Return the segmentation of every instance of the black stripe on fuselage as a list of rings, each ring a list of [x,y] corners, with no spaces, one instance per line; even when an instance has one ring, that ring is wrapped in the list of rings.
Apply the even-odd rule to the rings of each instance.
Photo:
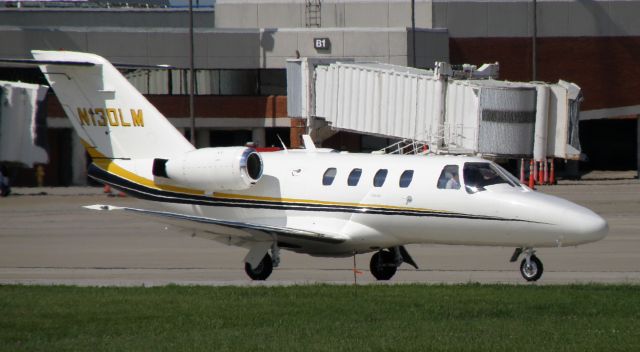
[[[261,209],[282,210],[311,211],[336,212],[382,215],[394,215],[424,217],[437,217],[466,219],[524,222],[532,222],[527,220],[503,218],[479,215],[424,210],[392,209],[380,207],[318,204],[319,203],[304,203],[239,199],[230,199],[199,195],[194,195],[157,189],[136,183],[107,171],[91,163],[88,172],[89,176],[98,181],[112,186],[139,199],[180,204],[185,204],[207,206],[232,207]]]

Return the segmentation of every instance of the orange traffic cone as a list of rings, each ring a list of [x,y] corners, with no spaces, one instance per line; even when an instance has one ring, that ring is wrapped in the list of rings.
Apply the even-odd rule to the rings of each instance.
[[[534,189],[535,189],[535,179],[534,181],[535,173],[534,167],[535,163],[533,159],[530,161],[529,180],[529,185],[528,183],[529,188]]]
[[[543,185],[544,183],[544,170],[543,172],[544,165],[543,167],[544,162],[541,160],[539,163],[538,172],[537,183]]]

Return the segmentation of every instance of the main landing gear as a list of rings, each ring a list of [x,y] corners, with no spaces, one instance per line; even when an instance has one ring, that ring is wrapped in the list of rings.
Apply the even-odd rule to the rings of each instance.
[[[267,253],[256,268],[252,268],[250,263],[245,262],[245,271],[248,276],[253,280],[258,280],[263,281],[267,279],[271,274],[273,270],[273,262],[271,256]]]
[[[250,250],[245,259],[245,273],[253,280],[265,281],[271,274],[274,267],[278,267],[280,262],[280,248],[277,241],[277,236],[273,234],[274,241],[272,243],[266,242],[260,242],[255,244]],[[271,254],[269,254],[269,249],[271,250]]]
[[[543,265],[541,261],[535,254],[535,250],[532,248],[525,248],[524,250],[521,248],[516,248],[512,256],[510,261],[513,262],[517,261],[518,258],[524,251],[525,257],[521,262],[520,266],[520,270],[521,274],[526,281],[532,282],[537,281],[542,275],[544,270]]]
[[[387,249],[380,250],[373,255],[370,262],[370,270],[373,276],[378,280],[385,281],[391,279],[396,272],[398,267],[404,262],[408,263],[418,269],[418,267],[404,247],[405,246],[398,246]]]

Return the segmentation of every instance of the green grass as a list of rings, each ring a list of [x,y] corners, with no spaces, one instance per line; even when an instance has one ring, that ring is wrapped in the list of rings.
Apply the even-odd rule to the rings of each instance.
[[[455,286],[423,285],[371,286],[223,287],[84,288],[60,286],[0,286],[0,351],[40,350],[55,351],[78,350],[117,351],[145,350],[150,351],[198,350],[217,351],[234,350],[364,351],[398,350],[557,351],[640,351],[640,286],[579,285],[575,286],[509,286],[472,284]]]

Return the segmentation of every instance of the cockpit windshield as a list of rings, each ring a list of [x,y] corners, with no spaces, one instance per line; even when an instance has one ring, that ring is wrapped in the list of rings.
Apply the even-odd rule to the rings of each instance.
[[[488,162],[468,162],[464,164],[463,173],[466,190],[470,193],[474,193],[485,190],[486,187],[498,184],[506,184],[512,187],[520,187],[519,182],[505,170],[499,166]]]

